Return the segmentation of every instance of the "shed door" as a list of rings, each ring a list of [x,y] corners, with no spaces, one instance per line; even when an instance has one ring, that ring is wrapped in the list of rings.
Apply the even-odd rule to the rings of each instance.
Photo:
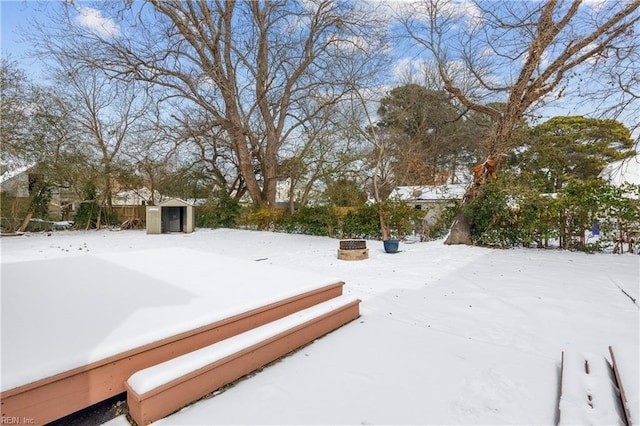
[[[183,230],[182,226],[183,220],[183,207],[167,207],[167,213],[169,221],[168,232],[182,232]]]

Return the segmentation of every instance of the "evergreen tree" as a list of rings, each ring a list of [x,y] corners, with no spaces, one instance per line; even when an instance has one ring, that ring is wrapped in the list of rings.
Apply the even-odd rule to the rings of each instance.
[[[399,185],[441,184],[453,179],[460,163],[466,165],[474,160],[472,135],[478,133],[478,125],[462,114],[453,103],[450,95],[445,92],[426,88],[417,84],[409,84],[392,89],[381,101],[378,113],[381,118],[378,124],[380,137],[390,138],[390,151],[393,161],[393,171]]]
[[[607,163],[626,158],[635,154],[629,130],[618,121],[606,119],[598,119],[579,116],[555,117],[531,129],[528,141],[518,158],[519,168],[526,181],[533,182],[544,192],[557,192],[562,190],[568,182],[596,179]]]

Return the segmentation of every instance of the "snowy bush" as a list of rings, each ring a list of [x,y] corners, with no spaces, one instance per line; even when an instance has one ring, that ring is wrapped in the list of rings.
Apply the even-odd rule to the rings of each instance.
[[[556,194],[542,194],[527,186],[505,179],[499,179],[494,182],[482,186],[476,199],[471,203],[466,212],[471,223],[474,242],[479,245],[507,247],[534,245],[541,248],[556,243],[560,248],[593,251],[609,250],[622,242],[632,245],[633,233],[640,229],[640,203],[638,199],[639,185],[616,187],[596,179],[584,181],[572,181]],[[591,234],[592,225],[597,219],[601,226],[600,238],[594,238]]]

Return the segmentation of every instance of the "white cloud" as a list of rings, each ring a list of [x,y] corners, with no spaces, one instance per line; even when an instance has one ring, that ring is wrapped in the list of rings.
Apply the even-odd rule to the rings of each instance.
[[[424,60],[420,59],[410,58],[405,57],[397,60],[393,66],[392,73],[393,73],[394,81],[399,82],[414,82],[418,76],[420,76],[421,72],[424,67]]]
[[[369,52],[375,47],[373,43],[369,40],[363,37],[356,36],[352,36],[341,38],[334,34],[329,36],[330,42],[333,47],[338,50],[346,53],[349,52],[354,52],[354,53],[358,51]]]
[[[98,35],[105,37],[113,37],[120,34],[119,26],[110,18],[103,17],[101,11],[88,7],[80,7],[78,10],[78,14],[75,21],[81,26],[87,28]]]
[[[362,4],[369,6],[371,13],[374,13],[383,18],[391,18],[401,16],[405,13],[407,13],[407,5],[414,3],[414,0],[361,0]]]
[[[456,0],[445,3],[444,11],[458,17],[466,17],[472,19],[480,19],[482,14],[476,4],[468,0]]]

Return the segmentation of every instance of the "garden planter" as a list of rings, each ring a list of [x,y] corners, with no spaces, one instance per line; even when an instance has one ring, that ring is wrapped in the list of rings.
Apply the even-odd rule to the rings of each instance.
[[[392,240],[387,240],[383,241],[384,247],[385,252],[390,253],[397,253],[399,248],[399,240],[395,239],[390,239]]]

